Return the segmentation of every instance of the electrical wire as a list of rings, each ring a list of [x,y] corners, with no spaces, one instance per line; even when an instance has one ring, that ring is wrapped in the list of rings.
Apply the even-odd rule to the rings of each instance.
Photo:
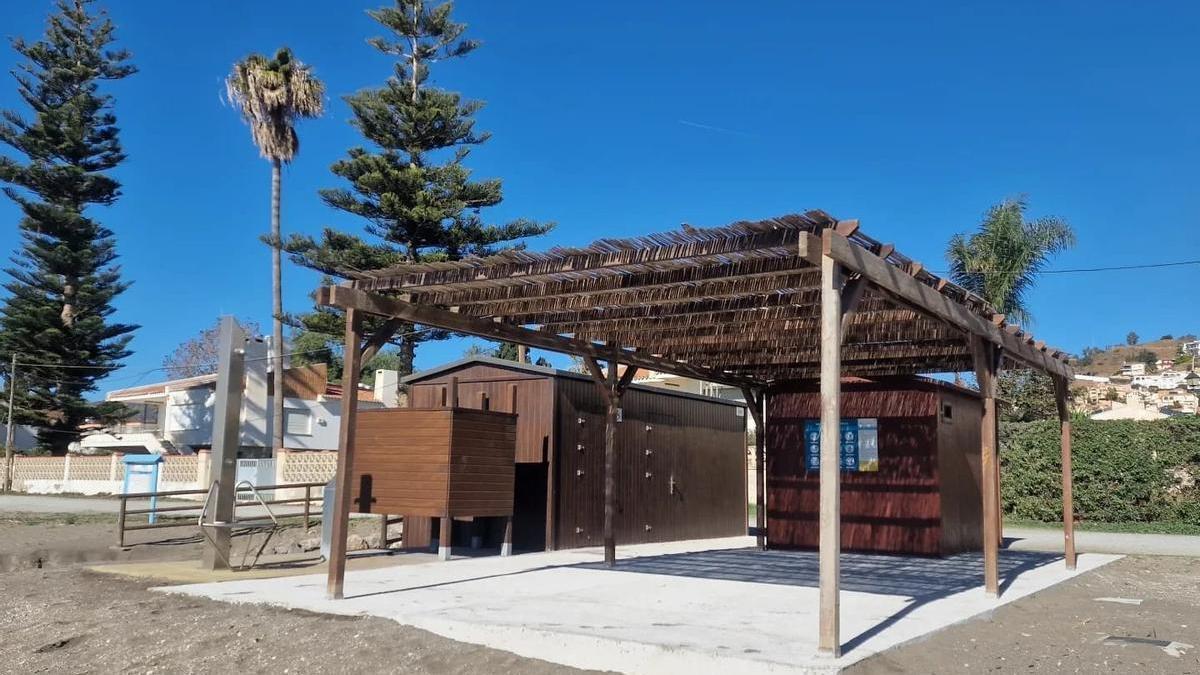
[[[1154,269],[1194,265],[1200,265],[1200,259],[1165,262],[1081,268],[1070,268],[1043,270],[1038,270],[1031,273],[1039,275],[1085,273]],[[971,270],[963,272],[970,275],[983,274],[1009,274],[1022,272],[1019,270],[1008,270],[986,269],[984,270]],[[934,274],[953,274],[952,270],[933,270]]]

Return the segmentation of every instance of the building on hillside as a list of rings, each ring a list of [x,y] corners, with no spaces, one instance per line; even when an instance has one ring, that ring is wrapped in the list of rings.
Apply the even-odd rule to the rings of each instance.
[[[1141,362],[1126,362],[1122,364],[1120,374],[1129,377],[1144,375],[1146,374],[1146,364]]]
[[[1153,420],[1166,419],[1168,415],[1156,409],[1147,407],[1139,402],[1127,402],[1123,404],[1116,404],[1110,409],[1092,414],[1090,418],[1096,420]]]
[[[1131,386],[1134,388],[1157,390],[1170,390],[1183,387],[1187,373],[1174,371],[1155,374],[1134,375],[1131,379]]]
[[[110,452],[170,454],[189,454],[211,447],[216,393],[216,373],[109,391],[106,401],[121,402],[134,411],[133,417],[123,423],[85,435],[80,441],[78,451],[84,454],[101,454]],[[324,363],[284,370],[284,447],[290,450],[336,450],[340,416],[341,389],[327,383],[327,371]],[[240,415],[241,426],[239,455],[249,458],[271,456],[273,386],[265,358],[247,358],[245,384]],[[374,390],[358,391],[359,409],[397,406],[398,374],[394,371],[381,370],[376,373]]]
[[[1178,414],[1193,415],[1197,413],[1198,398],[1196,394],[1182,390],[1174,390],[1161,395],[1159,399],[1160,406],[1160,410],[1168,415],[1173,414]]]
[[[490,357],[470,357],[407,376],[409,407],[423,409],[456,407],[517,414],[512,539],[516,550],[557,550],[602,544],[606,404],[590,375]],[[625,544],[744,535],[747,527],[747,505],[745,436],[746,408],[739,402],[660,387],[645,386],[635,381],[623,395],[614,440],[619,459],[615,473],[616,537]],[[405,547],[421,549],[440,537],[429,517],[405,515]],[[452,539],[459,545],[476,536],[491,544],[499,543],[492,522],[458,522],[453,525]]]
[[[1196,340],[1188,342],[1181,345],[1181,349],[1182,353],[1195,357],[1200,355],[1200,340]]]

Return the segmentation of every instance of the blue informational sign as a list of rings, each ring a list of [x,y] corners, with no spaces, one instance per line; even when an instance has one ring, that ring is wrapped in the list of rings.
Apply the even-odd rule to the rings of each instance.
[[[122,490],[122,494],[156,492],[158,488],[159,469],[163,460],[162,456],[155,454],[130,454],[122,458],[125,470]],[[157,497],[150,497],[150,512],[148,520],[149,524],[155,524],[157,520]]]
[[[839,468],[844,471],[862,471],[871,472],[878,471],[879,464],[878,453],[878,420],[874,418],[852,418],[841,420],[839,431]],[[820,467],[820,420],[804,420],[804,442],[805,466],[807,471],[818,471]]]

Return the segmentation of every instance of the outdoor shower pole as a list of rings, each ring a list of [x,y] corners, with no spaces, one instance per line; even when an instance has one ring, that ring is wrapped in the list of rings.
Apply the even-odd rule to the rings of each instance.
[[[237,455],[240,442],[240,422],[243,390],[245,386],[245,334],[230,315],[221,318],[219,332],[218,370],[214,406],[211,462],[216,468],[216,483],[215,506],[212,517],[214,522],[229,523],[233,521],[235,498]],[[232,532],[226,527],[214,528],[212,540],[205,545],[202,561],[202,568],[212,570],[228,568]]]

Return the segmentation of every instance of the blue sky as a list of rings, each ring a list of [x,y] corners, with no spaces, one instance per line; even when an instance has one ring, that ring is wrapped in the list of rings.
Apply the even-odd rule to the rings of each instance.
[[[864,230],[939,271],[947,238],[975,227],[986,207],[1007,196],[1027,194],[1032,216],[1058,215],[1076,227],[1080,242],[1052,266],[1071,268],[1200,258],[1200,4],[1190,3],[1067,2],[755,3],[752,12],[726,2],[493,2],[462,0],[456,14],[485,45],[469,58],[435,69],[435,82],[487,102],[477,125],[495,135],[468,160],[478,177],[502,177],[507,200],[491,214],[495,221],[522,216],[558,222],[555,232],[530,244],[536,248],[673,229],[683,222],[704,226],[820,208],[842,218],[859,218]],[[222,79],[237,58],[287,44],[326,82],[330,96],[326,117],[301,125],[301,153],[284,175],[284,232],[316,232],[326,226],[361,232],[362,222],[324,207],[315,191],[340,184],[327,167],[360,141],[340,96],[384,81],[392,63],[364,42],[380,32],[364,11],[382,2],[293,0],[283,12],[277,3],[105,1],[141,73],[112,86],[129,161],[117,171],[125,192],[118,205],[93,214],[117,232],[123,272],[135,285],[118,300],[119,319],[140,324],[126,368],[110,378],[113,387],[163,378],[150,372],[172,348],[228,312],[270,323],[269,252],[256,238],[268,229],[269,171],[234,111],[222,103]],[[1200,266],[1161,270],[1044,276],[1032,297],[1036,335],[1068,350],[1120,342],[1131,329],[1146,337],[1200,331],[1195,311]],[[5,6],[3,36],[39,37],[50,1],[32,0]],[[289,264],[284,278],[287,310],[304,310],[317,277]],[[0,200],[0,249],[17,246],[17,211]],[[422,346],[419,368],[460,356],[465,343]],[[20,108],[12,81],[0,81],[0,108]],[[11,71],[17,56],[7,46],[0,51],[0,70]]]

